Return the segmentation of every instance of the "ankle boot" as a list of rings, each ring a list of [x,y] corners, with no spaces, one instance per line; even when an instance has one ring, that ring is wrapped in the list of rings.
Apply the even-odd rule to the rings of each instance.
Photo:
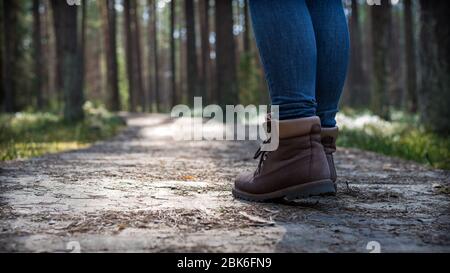
[[[322,128],[321,133],[321,142],[324,147],[325,152],[327,159],[330,171],[331,179],[335,185],[336,189],[337,189],[336,185],[337,175],[336,169],[335,167],[333,155],[336,151],[336,142],[338,135],[338,131],[339,133],[338,127],[334,127],[332,128]]]
[[[321,195],[331,195],[335,194],[334,184],[330,178],[330,172],[326,156],[321,141],[320,133],[321,133],[320,119],[317,117],[312,117],[283,121],[270,121],[279,123],[279,146],[276,151],[268,152],[262,152],[260,148],[255,156],[255,160],[260,156],[260,160],[257,170],[253,172],[241,174],[237,177],[233,190],[233,194],[235,197],[251,201],[269,201],[283,198],[290,199]]]

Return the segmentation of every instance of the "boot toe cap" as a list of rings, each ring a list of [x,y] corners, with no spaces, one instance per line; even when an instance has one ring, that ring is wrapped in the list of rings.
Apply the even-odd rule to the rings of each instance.
[[[235,180],[234,187],[235,185],[235,189],[239,189],[237,190],[248,192],[250,189],[252,184],[253,178],[253,173],[249,172],[245,173],[243,173],[239,174]]]

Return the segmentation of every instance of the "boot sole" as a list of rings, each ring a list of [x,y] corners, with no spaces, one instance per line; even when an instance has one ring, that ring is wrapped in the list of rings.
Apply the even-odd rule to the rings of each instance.
[[[262,194],[254,194],[241,191],[233,187],[232,193],[235,198],[243,199],[249,201],[262,202],[266,202],[284,198],[288,200],[291,200],[299,198],[306,198],[316,196],[331,196],[336,194],[335,184],[329,179],[302,184],[290,187],[280,190],[273,192]]]

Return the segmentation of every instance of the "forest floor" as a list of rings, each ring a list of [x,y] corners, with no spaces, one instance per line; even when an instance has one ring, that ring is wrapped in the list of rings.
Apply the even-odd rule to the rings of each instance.
[[[83,252],[353,252],[369,252],[370,246],[379,246],[381,252],[450,252],[450,172],[432,169],[411,162],[353,149],[340,149],[336,156],[339,192],[336,197],[314,198],[275,204],[257,204],[235,200],[230,193],[237,172],[253,169],[257,163],[252,158],[258,143],[237,141],[174,141],[171,135],[173,129],[171,120],[165,115],[137,115],[128,117],[128,126],[121,134],[110,140],[97,143],[86,149],[49,155],[27,160],[0,162],[0,252],[67,252],[71,249]]]

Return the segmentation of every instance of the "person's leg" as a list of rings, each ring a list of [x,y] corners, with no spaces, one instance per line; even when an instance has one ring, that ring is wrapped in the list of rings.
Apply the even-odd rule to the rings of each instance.
[[[315,35],[310,15],[305,0],[285,0],[281,1],[267,0],[250,0],[249,2],[254,32],[262,63],[265,71],[270,93],[272,104],[279,106],[280,121],[282,120],[316,116],[316,102],[315,98],[316,82],[316,70],[317,56]]]
[[[338,110],[338,106],[346,77],[349,53],[349,36],[346,18],[341,0],[306,0],[312,21],[315,35],[317,50],[317,62],[316,85],[317,114],[320,118],[323,127],[336,127],[335,117]]]
[[[321,121],[316,115],[316,103],[315,99],[316,85],[316,74],[317,54],[315,36],[311,18],[305,0],[250,0],[250,6],[255,35],[269,86],[272,104],[279,106],[280,120],[271,119],[271,125],[277,124],[279,131],[279,145],[277,151],[265,152],[260,150],[255,154],[255,158],[261,158],[256,171],[239,175],[235,181],[235,185],[232,191],[235,197],[253,201],[266,201],[283,198],[291,199],[301,197],[317,196],[335,194],[336,190],[332,181],[328,163],[321,140]]]

